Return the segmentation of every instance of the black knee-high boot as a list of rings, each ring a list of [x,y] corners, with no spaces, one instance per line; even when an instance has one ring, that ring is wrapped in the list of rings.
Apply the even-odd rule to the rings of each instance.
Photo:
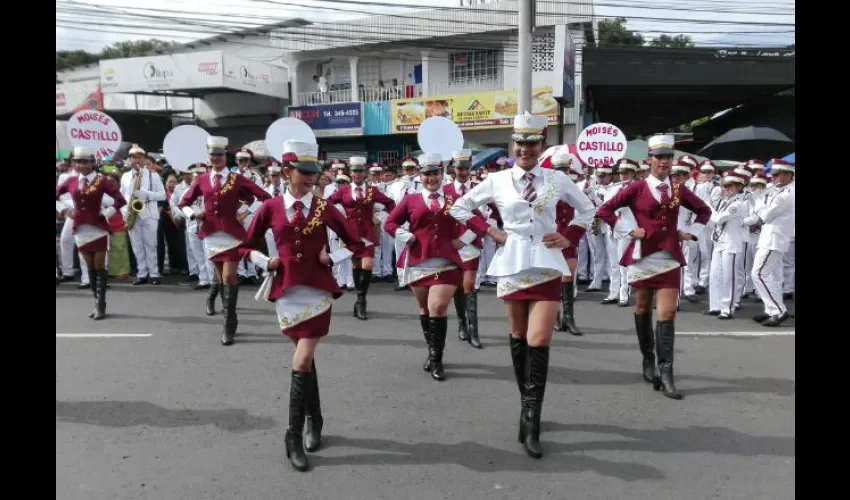
[[[106,292],[108,284],[108,271],[105,269],[101,269],[96,271],[97,292],[96,313],[93,319],[97,320],[101,320],[105,318],[106,308]]]
[[[429,328],[431,340],[431,345],[429,350],[431,359],[430,366],[430,370],[432,378],[438,381],[445,380],[443,362],[443,356],[447,331],[447,317],[440,318],[429,318]]]
[[[428,352],[423,368],[424,371],[429,372],[431,364],[431,356],[430,352],[432,348],[432,343],[430,331],[430,323],[429,316],[420,314],[420,323],[423,334],[425,339]]]
[[[233,344],[235,335],[238,327],[238,319],[236,311],[238,300],[238,295],[239,285],[224,285],[221,290],[224,303],[223,316],[224,314],[224,323],[223,334],[221,340],[221,344],[225,346],[229,346]]]
[[[655,364],[656,360],[655,353],[655,344],[653,339],[652,322],[652,314],[634,314],[636,332],[639,342],[639,347],[643,357],[643,366],[642,370],[644,380],[649,383],[653,383],[655,375]]]
[[[539,439],[542,408],[546,385],[549,361],[549,347],[535,347],[529,346],[526,371],[525,392],[523,396],[523,415],[521,429],[524,447],[528,455],[534,458],[541,458],[543,453]]]
[[[673,321],[658,321],[656,324],[655,336],[657,352],[657,377],[654,382],[654,387],[656,391],[662,389],[665,396],[673,399],[680,400],[684,397],[682,393],[678,391],[675,385],[673,372],[674,350],[675,330]]]
[[[97,274],[93,267],[89,265],[88,272],[90,283],[90,287],[92,291],[95,304],[93,310],[89,313],[89,318],[94,318],[97,314],[98,291],[97,288]]]
[[[356,300],[353,307],[353,317],[356,318],[358,317],[359,306],[361,298],[360,289],[360,284],[362,269],[358,268],[354,268],[352,271],[352,276],[355,287],[357,293]]]
[[[458,340],[465,342],[469,341],[469,336],[466,297],[463,291],[462,287],[458,287],[454,295],[454,304],[458,320]]]
[[[212,316],[216,314],[215,301],[219,294],[221,287],[221,282],[215,281],[211,284],[208,295],[205,305],[206,306],[205,315]]]
[[[516,338],[510,334],[510,352],[516,380],[523,405],[525,400],[525,389],[527,354],[528,345],[525,338]],[[522,411],[521,411],[518,441],[523,444],[524,440],[522,418]]]
[[[323,427],[323,421],[315,360],[312,363],[309,392],[306,407],[306,417],[304,446],[307,451],[313,452],[319,449],[322,439],[321,435]]]
[[[367,320],[367,302],[366,298],[368,293],[369,287],[371,283],[372,271],[370,270],[360,269],[360,279],[354,282],[357,288],[357,306],[355,312],[356,317],[361,320]]]
[[[477,306],[477,291],[473,290],[472,292],[466,295],[467,315],[467,322],[469,334],[469,341],[471,346],[478,349],[482,348],[479,336]]]
[[[575,319],[574,305],[575,299],[575,279],[571,282],[566,284],[562,284],[562,298],[563,315],[561,319],[563,330],[575,336],[582,336],[583,334],[576,324]]]
[[[289,410],[289,424],[285,436],[286,455],[295,469],[301,471],[306,471],[310,466],[303,445],[303,430],[305,421],[307,393],[310,383],[310,372],[301,372],[293,370],[291,374],[291,380]]]

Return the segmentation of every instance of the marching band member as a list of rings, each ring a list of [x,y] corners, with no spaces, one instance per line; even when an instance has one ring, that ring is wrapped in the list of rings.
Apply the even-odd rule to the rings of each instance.
[[[737,290],[736,281],[738,275],[736,262],[742,256],[744,240],[748,233],[747,228],[742,222],[747,214],[748,203],[742,193],[746,179],[735,171],[727,171],[722,182],[724,193],[721,202],[713,212],[709,224],[712,228],[713,253],[711,260],[711,271],[709,281],[709,309],[706,314],[718,316],[720,320],[733,318]]]
[[[391,186],[387,191],[387,195],[393,199],[396,204],[400,203],[404,196],[408,194],[417,193],[421,192],[422,188],[419,175],[419,161],[411,157],[406,157],[401,160],[401,165],[403,174],[402,178]],[[399,291],[407,289],[407,286],[401,283],[401,278],[402,270],[396,267],[396,272],[399,284],[394,290]],[[400,255],[404,248],[404,244],[397,240],[393,240],[396,258]],[[409,227],[406,226],[403,228],[408,231]]]
[[[522,412],[519,435],[527,454],[535,458],[543,456],[539,440],[541,412],[549,364],[549,346],[558,312],[562,276],[571,273],[561,250],[577,243],[593,216],[593,204],[568,177],[558,172],[537,165],[545,146],[547,118],[526,113],[515,117],[512,138],[515,163],[510,169],[494,173],[455,203],[449,213],[480,235],[486,232],[499,244],[505,245],[493,259],[487,274],[498,276],[497,296],[504,300],[511,331],[510,341],[512,361],[522,400]],[[559,200],[568,202],[576,211],[568,238],[556,232],[556,205]],[[504,231],[490,225],[482,218],[474,215],[473,210],[488,203],[495,203],[503,221]]]
[[[713,161],[705,160],[698,165],[699,173],[696,185],[693,192],[708,205],[712,208],[716,208],[721,199],[722,190],[715,181],[714,178],[717,173],[717,168]],[[696,294],[703,294],[707,290],[710,273],[710,263],[712,252],[713,241],[709,238],[702,238],[697,241],[699,252],[699,263],[698,282],[694,287]]]
[[[57,203],[65,193],[70,193],[74,204],[73,221],[73,232],[76,244],[89,269],[89,281],[95,300],[95,308],[88,317],[98,320],[105,318],[108,275],[106,267],[106,256],[109,244],[109,227],[108,218],[125,205],[126,201],[115,182],[103,175],[95,173],[93,169],[95,158],[93,151],[84,147],[74,147],[71,156],[72,163],[79,175],[75,177],[70,177],[55,190]],[[106,195],[113,199],[112,207],[102,208],[103,200]]]
[[[577,336],[583,335],[575,321],[574,303],[576,294],[575,289],[576,285],[575,278],[577,263],[577,246],[571,245],[561,251],[566,260],[570,273],[569,275],[563,275],[561,279],[561,313],[556,321],[556,329]],[[561,148],[552,157],[551,164],[553,169],[564,172],[575,182],[581,170],[581,162],[565,148]],[[575,209],[564,201],[558,201],[556,208],[556,224],[557,232],[568,238],[570,229],[569,225],[574,217]]]
[[[459,252],[475,235],[471,231],[465,241],[459,239],[458,223],[449,214],[449,210],[459,197],[442,186],[443,175],[442,158],[439,153],[424,154],[419,163],[421,180],[423,188],[422,192],[406,195],[390,214],[387,220],[386,231],[398,241],[402,241],[405,247],[400,255],[397,267],[402,268],[402,282],[412,288],[420,309],[420,322],[428,347],[429,354],[423,367],[437,381],[444,380],[443,356],[447,329],[447,308],[457,288],[463,284],[462,259]],[[409,223],[409,230],[401,228],[405,223]]]
[[[188,283],[195,283],[193,288],[197,290],[210,288],[211,284],[209,280],[209,276],[206,272],[206,265],[204,261],[198,261],[191,247],[190,231],[187,228],[184,232],[186,256],[189,269],[189,276],[186,281]],[[188,189],[194,179],[194,175],[190,166],[190,170],[185,172],[180,172],[181,181],[175,186],[171,195],[168,199],[169,210],[169,214],[177,228],[186,227],[186,218],[178,206],[179,201]],[[205,279],[205,281],[200,280],[202,275]]]
[[[321,170],[317,162],[318,145],[299,141],[286,141],[284,145],[283,164],[289,182],[282,196],[265,200],[255,215],[240,252],[270,275],[262,286],[266,289],[265,299],[274,302],[282,335],[288,336],[295,345],[292,364],[289,408],[289,424],[285,436],[286,454],[295,470],[307,471],[309,464],[305,451],[314,452],[320,447],[323,424],[315,360],[315,349],[320,339],[329,333],[332,301],[342,295],[330,271],[330,264],[340,259],[348,258],[363,245],[356,234],[330,202],[313,195],[312,191]],[[327,241],[327,225],[349,246],[330,255],[325,252]],[[265,246],[265,235],[270,229],[273,234],[274,244],[280,257],[268,257],[258,250]]]
[[[616,211],[619,223],[609,232],[610,238],[609,243],[613,250],[609,252],[611,280],[609,286],[609,304],[616,300],[621,308],[629,306],[630,290],[628,279],[628,268],[621,265],[620,261],[630,242],[629,232],[637,227],[635,219],[628,207],[622,207]],[[621,180],[608,193],[605,199],[609,199],[626,187],[633,181],[637,174],[639,167],[638,162],[624,158],[619,161],[617,169]],[[614,276],[616,277],[616,287]]]
[[[698,302],[694,285],[698,282],[699,266],[699,246],[697,241],[685,240],[681,242],[683,254],[686,264],[682,267],[681,292],[690,303]],[[691,177],[692,171],[696,169],[699,160],[690,155],[682,155],[673,164],[669,175],[672,182],[679,182],[689,189],[694,190],[697,182]],[[691,234],[695,213],[680,205],[678,219],[678,230]]]
[[[454,303],[459,322],[458,337],[460,341],[469,342],[472,347],[480,349],[482,347],[479,336],[478,323],[477,291],[480,286],[477,279],[481,252],[483,248],[482,238],[476,237],[472,243],[464,246],[460,253],[462,262],[460,266],[463,271],[463,278],[462,289],[458,288],[454,295]],[[447,196],[451,196],[455,199],[459,199],[479,184],[472,181],[470,171],[472,156],[471,150],[465,149],[453,152],[454,180],[450,183],[444,185],[443,189]],[[496,224],[498,216],[495,206],[490,205],[487,218],[476,209],[475,214],[487,220],[490,225]],[[423,176],[423,185],[428,179]]]
[[[746,298],[755,291],[752,275],[753,262],[760,233],[760,228],[757,226],[748,226],[748,236],[745,242],[745,275],[746,279],[744,293],[741,298]],[[767,178],[764,174],[756,173],[750,180],[747,189],[748,193],[749,213],[751,215],[755,212],[756,208],[763,204],[766,192],[765,189],[768,183]]]
[[[356,290],[353,274],[351,259],[345,259],[333,265],[333,273],[340,287],[352,291]],[[345,243],[328,227],[329,243],[332,252],[345,247]],[[340,186],[350,184],[351,180],[344,170],[338,169],[338,173],[335,180],[334,187],[337,188]],[[345,209],[341,202],[333,205],[342,215],[345,219]]]
[[[206,258],[212,261],[215,267],[216,280],[220,287],[223,305],[224,324],[221,345],[231,346],[239,324],[236,310],[239,288],[237,278],[237,269],[241,259],[238,248],[245,236],[245,229],[237,218],[237,212],[244,201],[253,202],[253,197],[264,201],[271,196],[245,176],[231,172],[226,167],[227,138],[211,136],[207,138],[208,155],[211,172],[199,176],[182,198],[178,205],[190,221],[200,221],[201,226],[197,236],[203,241]],[[207,314],[214,310],[215,295],[211,292],[219,287],[213,287],[206,304]],[[196,200],[203,196],[203,209],[193,206]]]
[[[620,288],[619,258],[622,254],[617,254],[617,244],[611,229],[599,219],[597,223],[598,229],[593,230],[596,241],[596,255],[594,280],[587,290],[594,291],[601,288],[603,275],[607,275],[609,279],[609,293],[600,303],[605,304],[612,304],[618,301]],[[614,165],[601,165],[596,168],[597,184],[595,192],[599,204],[603,203],[617,192],[617,185],[613,181]],[[593,286],[598,281],[598,286]]]
[[[129,150],[131,170],[123,175],[121,181],[121,191],[128,203],[121,211],[128,224],[131,244],[136,259],[137,273],[133,286],[149,283],[155,285],[160,284],[157,251],[157,235],[160,215],[157,203],[166,199],[166,193],[161,177],[144,166],[148,160],[145,150],[135,144]],[[132,207],[135,199],[141,200],[143,208],[136,214]]]
[[[733,169],[733,173],[744,180],[743,188],[741,192],[742,199],[747,202],[743,206],[743,215],[741,216],[742,232],[742,248],[735,262],[735,290],[733,298],[733,312],[741,308],[740,302],[744,293],[746,282],[746,264],[745,260],[746,250],[746,245],[748,240],[747,227],[743,222],[743,219],[749,216],[750,205],[748,201],[750,195],[747,190],[751,179],[755,173],[747,164],[742,164],[737,166]]]
[[[57,203],[56,210],[65,217],[63,227],[60,234],[60,256],[62,271],[60,282],[74,281],[74,251],[78,251],[81,274],[81,279],[77,289],[91,289],[90,272],[85,260],[76,248],[75,239],[73,229],[74,225],[73,216],[75,209],[72,195],[66,192]],[[79,174],[73,166],[60,174],[57,180],[57,187],[65,183],[68,179],[77,177]]]
[[[753,319],[765,326],[774,327],[778,326],[788,318],[788,313],[782,299],[782,276],[783,254],[788,250],[795,223],[795,194],[793,188],[795,169],[794,164],[780,159],[773,159],[772,173],[775,184],[768,191],[761,207],[757,207],[752,215],[745,220],[745,224],[761,226],[761,231],[754,260],[752,275],[756,290],[764,305],[764,313],[755,315]]]
[[[207,257],[203,240],[198,237],[200,229],[200,221],[188,218],[180,206],[180,202],[189,191],[190,185],[182,194],[176,205],[181,217],[186,221],[187,251],[191,252],[198,265],[198,286],[206,285],[209,291],[206,306],[205,314],[211,316],[215,314],[215,301],[220,292],[220,283],[216,280],[214,263]],[[197,182],[198,178],[207,172],[207,166],[201,162],[191,165],[190,170],[193,175],[193,182]],[[195,211],[202,211],[204,206],[203,196],[198,196],[191,208]],[[225,303],[222,298],[222,306]]]
[[[345,208],[347,218],[360,238],[364,240],[366,246],[355,253],[352,263],[355,287],[357,292],[357,298],[354,308],[354,317],[363,320],[367,319],[367,298],[373,266],[375,245],[380,243],[375,229],[374,218],[375,203],[380,203],[390,212],[395,206],[395,202],[373,186],[366,186],[365,181],[365,171],[366,157],[351,157],[350,162],[352,177],[352,183],[347,186],[342,186],[327,199],[332,204],[341,203]]]
[[[236,170],[242,175],[253,182],[259,187],[263,188],[264,184],[261,176],[254,172],[255,161],[253,152],[247,148],[242,148],[234,154],[237,164]],[[253,203],[243,203],[237,213],[237,219],[246,230],[253,218],[254,214],[261,204],[260,200],[254,200]],[[242,260],[239,264],[237,273],[238,273],[240,283],[249,282],[255,284],[259,283],[256,267],[248,265],[247,260]]]
[[[378,240],[375,247],[373,266],[373,272],[370,281],[376,283],[383,280],[385,273],[385,269],[383,265],[385,259],[383,243],[383,225],[389,213],[382,204],[376,202],[375,206],[374,221],[376,228],[376,237]],[[368,183],[382,193],[386,194],[386,187],[382,180],[382,175],[383,169],[378,163],[374,163],[369,168],[369,179]]]
[[[376,265],[379,265],[382,271],[383,281],[391,284],[394,280],[395,261],[393,260],[394,250],[394,240],[385,230],[386,217],[390,214],[384,207],[379,217],[382,219],[381,224],[381,230],[378,235],[381,241],[381,259],[376,261]],[[381,191],[392,199],[393,186],[396,182],[396,168],[393,166],[386,166],[382,172]]]
[[[284,187],[281,182],[281,168],[277,162],[272,162],[267,168],[267,173],[270,180],[269,184],[265,189],[273,199],[281,196]],[[278,256],[277,248],[274,239],[273,233],[270,228],[266,233],[265,237],[269,256],[274,258]]]
[[[581,281],[585,279],[591,283],[585,291],[597,291],[601,288],[602,276],[596,277],[597,273],[597,262],[599,258],[597,254],[597,245],[598,237],[593,233],[599,231],[600,223],[595,220],[590,227],[590,231],[585,233],[582,237],[577,250],[578,254],[577,274],[576,279]],[[595,207],[599,205],[599,201],[595,194],[597,180],[592,171],[592,167],[587,165],[582,162],[581,167],[584,173],[583,179],[576,184]],[[594,288],[594,284],[598,285]]]
[[[670,135],[658,135],[650,138],[651,174],[644,181],[632,183],[599,208],[596,215],[612,227],[617,223],[616,210],[627,205],[636,219],[637,228],[631,231],[632,240],[621,259],[621,264],[628,267],[629,282],[636,294],[635,324],[643,359],[643,378],[653,383],[655,390],[662,388],[665,396],[675,399],[682,399],[682,395],[675,386],[673,372],[675,330],[674,324],[678,302],[680,273],[679,268],[686,264],[679,241],[695,239],[711,216],[711,208],[680,183],[671,183],[668,177],[674,153],[674,137]],[[680,204],[694,212],[696,217],[692,226],[694,233],[685,233],[677,229]],[[655,331],[655,343],[652,336],[652,296],[655,295],[658,314]],[[655,365],[655,346],[657,346],[657,369]]]
[[[651,168],[650,169],[651,159],[650,157],[639,162],[639,166],[637,176],[637,180],[644,180],[649,176]]]

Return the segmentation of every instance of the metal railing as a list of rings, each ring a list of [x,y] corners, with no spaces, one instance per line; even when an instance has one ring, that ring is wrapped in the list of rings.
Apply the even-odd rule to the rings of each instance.
[[[499,76],[493,78],[471,79],[461,81],[445,82],[434,82],[429,84],[427,96],[438,96],[477,92],[487,92],[504,90],[502,80]],[[357,101],[363,102],[384,101],[398,99],[424,97],[423,84],[409,84],[392,87],[365,86],[357,90]],[[324,92],[303,92],[298,94],[298,105],[315,105],[348,102],[352,102],[352,93],[350,89],[341,89]]]

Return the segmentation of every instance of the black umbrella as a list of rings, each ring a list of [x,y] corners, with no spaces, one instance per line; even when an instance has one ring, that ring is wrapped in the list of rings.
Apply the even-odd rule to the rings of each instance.
[[[794,145],[792,140],[777,130],[767,127],[749,126],[730,130],[716,138],[698,152],[698,155],[714,159],[745,161],[754,158],[765,160],[776,157],[782,157],[794,151]]]

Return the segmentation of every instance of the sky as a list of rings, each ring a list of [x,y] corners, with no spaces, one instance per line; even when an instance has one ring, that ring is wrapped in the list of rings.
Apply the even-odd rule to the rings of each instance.
[[[364,15],[342,12],[348,10],[382,13],[399,13],[404,11],[385,5],[432,6],[458,7],[459,0],[160,0],[57,0],[56,50],[82,50],[97,52],[114,42],[155,38],[184,42],[211,36],[211,32],[197,26],[207,20],[214,22],[240,23],[245,27],[270,23],[298,16],[316,22],[338,21]],[[673,35],[681,33],[689,35],[697,45],[714,46],[783,46],[794,43],[794,0],[596,0],[595,13],[598,18],[619,16],[628,18],[627,27],[651,39],[662,33]],[[180,30],[156,28],[163,16],[185,19]],[[96,18],[90,10],[95,7],[105,14]]]

